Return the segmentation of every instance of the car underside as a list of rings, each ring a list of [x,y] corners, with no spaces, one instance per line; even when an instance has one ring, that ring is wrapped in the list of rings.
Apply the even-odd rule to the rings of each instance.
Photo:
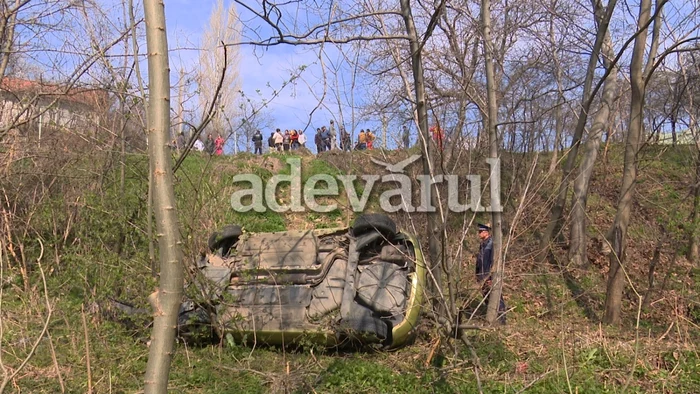
[[[186,334],[187,320],[203,320],[202,308],[207,310],[208,319],[218,336],[226,336],[245,343],[280,345],[311,343],[327,346],[360,345],[376,345],[391,348],[405,344],[411,338],[419,317],[426,272],[419,246],[413,236],[396,230],[395,225],[385,215],[370,214],[359,217],[352,228],[323,229],[269,233],[243,233],[238,226],[231,226],[222,234],[215,234],[210,241],[210,251],[198,263],[200,291],[208,302],[201,305],[184,304],[181,310],[181,331]]]

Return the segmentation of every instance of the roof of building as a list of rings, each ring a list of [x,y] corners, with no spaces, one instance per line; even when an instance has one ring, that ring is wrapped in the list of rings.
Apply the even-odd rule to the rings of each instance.
[[[108,94],[105,90],[93,88],[69,87],[64,85],[60,85],[10,77],[3,77],[0,81],[0,91],[6,91],[18,95],[27,94],[27,93],[58,97],[62,100],[73,102],[96,108],[101,108],[107,105],[108,98]]]

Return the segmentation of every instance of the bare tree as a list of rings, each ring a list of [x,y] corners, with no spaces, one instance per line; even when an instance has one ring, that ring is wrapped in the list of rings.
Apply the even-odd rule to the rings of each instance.
[[[170,125],[170,91],[168,50],[164,4],[162,0],[144,0],[146,26],[149,74],[149,154],[153,176],[153,195],[160,256],[160,287],[148,297],[153,311],[154,321],[145,376],[145,393],[166,393],[171,362],[174,346],[179,306],[183,292],[184,268],[175,197],[173,187],[173,178],[170,154],[167,148]]]
[[[496,96],[497,88],[495,78],[493,52],[493,43],[491,35],[491,0],[481,0],[481,24],[483,39],[487,92],[487,130],[489,137],[489,155],[491,159],[499,160],[499,143],[497,126],[498,120],[498,106]],[[492,189],[498,191],[490,195],[492,211],[493,262],[491,271],[493,284],[489,298],[486,319],[492,324],[498,316],[498,310],[502,292],[503,265],[502,258],[502,213],[500,209],[500,186]],[[489,182],[501,182],[497,177],[490,177]]]
[[[235,1],[255,16],[255,20],[262,23],[273,32],[270,36],[241,42],[258,46],[270,46],[282,44],[299,45],[315,45],[329,43],[338,45],[353,42],[362,42],[394,40],[406,40],[409,44],[415,94],[415,106],[423,151],[423,166],[427,173],[432,173],[431,155],[429,146],[430,138],[428,128],[427,107],[422,69],[422,47],[436,26],[434,21],[440,14],[442,3],[436,9],[425,33],[419,36],[415,26],[410,1],[402,0],[398,9],[394,8],[365,9],[361,7],[345,12],[337,8],[332,8],[330,14],[328,10],[320,10],[322,23],[308,27],[305,31],[295,31],[296,26],[289,30],[284,20],[284,5],[275,5],[265,0],[260,7],[255,7],[242,0]],[[437,283],[439,283],[439,267],[442,257],[440,249],[440,237],[444,230],[437,220],[437,212],[428,212],[427,217],[429,232],[429,253],[434,275],[438,275]],[[404,27],[404,33],[392,33],[385,35],[378,31],[370,29],[366,31],[366,26],[373,26],[371,21],[379,16],[394,17],[393,24],[401,21]],[[315,5],[293,4],[309,12],[319,12]],[[437,197],[431,192],[431,199]],[[258,28],[250,28],[257,33]],[[299,8],[294,12],[300,12]]]
[[[15,29],[17,25],[17,21],[18,13],[30,3],[30,0],[13,0],[15,1],[2,0],[0,3],[0,42],[3,44],[0,44],[0,78],[4,77],[9,63],[12,56],[15,45]]]
[[[604,82],[600,107],[596,113],[585,143],[582,162],[580,166],[578,175],[574,182],[574,192],[571,215],[571,229],[569,259],[575,266],[580,266],[586,263],[587,235],[586,230],[587,226],[586,207],[589,187],[594,165],[596,161],[602,136],[605,129],[609,124],[610,114],[613,108],[616,97],[618,67],[611,64],[614,56],[610,34],[606,30],[601,50],[604,67],[612,70],[606,78]],[[593,4],[595,16],[598,21],[602,20],[605,10],[600,0],[594,0]]]
[[[106,94],[107,84],[98,77],[106,74],[99,72],[106,54],[128,37],[129,32],[120,27],[102,26],[95,30],[97,23],[83,24],[83,17],[88,10],[100,17],[99,23],[105,24],[99,5],[91,3],[56,0],[37,2],[17,0],[0,2],[0,32],[2,39],[0,45],[1,87],[5,96],[13,96],[16,103],[2,111],[3,122],[0,126],[0,140],[11,130],[16,130],[25,125],[42,124],[41,116],[55,110],[67,97],[79,91],[91,90]],[[12,86],[20,85],[20,90]],[[98,35],[99,40],[92,40]],[[100,103],[105,110],[106,105]],[[23,86],[31,87],[24,90]]]
[[[558,231],[561,225],[561,220],[566,202],[566,198],[570,181],[570,176],[574,168],[580,144],[587,122],[589,110],[592,103],[591,97],[596,93],[592,91],[598,57],[616,4],[616,0],[611,0],[606,8],[605,12],[600,19],[597,27],[595,39],[586,70],[586,74],[581,99],[581,105],[578,112],[578,117],[571,144],[571,147],[566,157],[566,161],[562,169],[562,176],[557,195],[551,210],[549,222],[542,236],[540,246],[540,255],[538,259],[543,259],[548,251],[551,239]]]
[[[684,58],[679,56],[678,62],[680,70],[680,78],[675,90],[680,92],[678,99],[683,102],[687,116],[687,125],[690,130],[698,130],[698,110],[695,105],[700,87],[700,64],[697,59],[695,53],[691,52]],[[690,218],[690,222],[687,229],[688,247],[687,255],[689,260],[696,263],[700,263],[700,137],[695,133],[695,183],[692,187],[693,201],[693,208]]]
[[[625,257],[627,232],[630,221],[635,185],[637,177],[637,156],[642,145],[644,128],[643,117],[646,85],[650,74],[653,70],[658,48],[659,32],[661,20],[661,10],[666,0],[657,1],[653,26],[653,35],[647,63],[645,67],[645,52],[648,33],[648,27],[652,19],[652,7],[651,0],[641,0],[637,22],[638,33],[634,41],[630,69],[630,83],[632,91],[627,135],[625,144],[624,165],[621,188],[614,222],[608,235],[612,251],[610,255],[610,267],[607,286],[605,306],[604,322],[608,324],[620,324],[622,299],[626,275],[625,270]]]
[[[225,136],[234,131],[224,132],[233,126],[234,120],[240,115],[240,109],[236,102],[239,96],[240,84],[238,69],[239,57],[236,45],[229,48],[224,65],[224,55],[221,47],[224,43],[233,44],[240,41],[240,33],[239,20],[234,2],[228,8],[224,8],[223,0],[218,0],[211,14],[209,22],[203,36],[197,80],[199,85],[200,108],[207,108],[215,100],[216,107],[211,119],[211,126],[210,133],[218,133]],[[214,96],[222,74],[225,74],[218,96]]]

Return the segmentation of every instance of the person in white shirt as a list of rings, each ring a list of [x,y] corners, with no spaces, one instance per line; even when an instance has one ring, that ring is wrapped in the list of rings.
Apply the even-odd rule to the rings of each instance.
[[[274,135],[274,139],[276,148],[278,152],[281,152],[283,147],[283,142],[284,138],[282,134],[279,129],[277,129]]]

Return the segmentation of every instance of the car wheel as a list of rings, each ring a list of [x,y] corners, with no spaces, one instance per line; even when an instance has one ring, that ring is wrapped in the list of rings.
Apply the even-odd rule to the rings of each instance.
[[[356,219],[353,226],[353,235],[357,236],[372,231],[377,231],[389,238],[393,238],[397,232],[397,228],[394,221],[386,215],[382,214],[363,214]]]
[[[230,248],[238,239],[242,234],[242,228],[238,225],[227,225],[220,230],[222,231],[212,233],[208,241],[209,251],[214,252],[219,249],[223,249],[221,251],[222,256],[226,254]]]

